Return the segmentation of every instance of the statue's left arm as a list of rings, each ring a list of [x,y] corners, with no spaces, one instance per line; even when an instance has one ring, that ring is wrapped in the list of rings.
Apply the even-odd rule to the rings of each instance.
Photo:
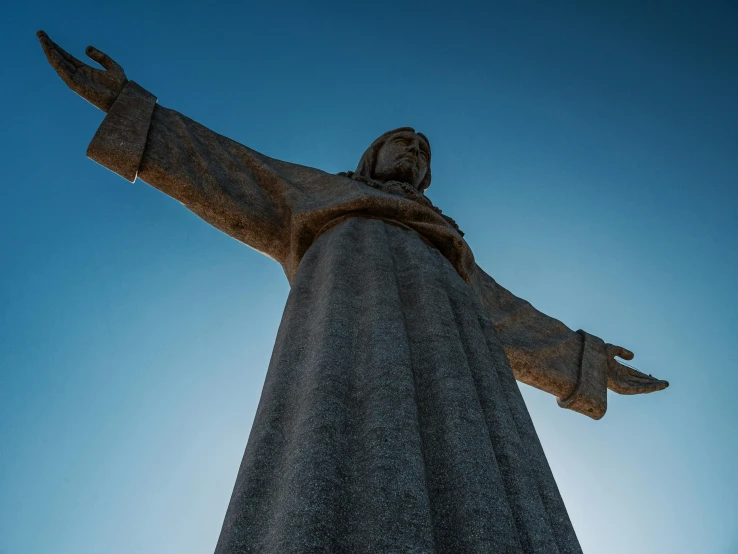
[[[583,331],[573,331],[561,322],[538,311],[528,302],[509,292],[477,266],[471,282],[498,334],[517,380],[538,388],[556,396],[560,405],[596,419],[603,417],[607,407],[607,388],[619,394],[639,394],[653,392],[666,388],[668,383],[617,362],[616,356],[626,360],[632,359],[633,354],[624,348],[606,343],[598,337]]]
[[[88,47],[87,54],[106,69],[97,69],[81,62],[60,47],[42,31],[37,33],[50,63],[68,86],[91,103],[107,113],[87,151],[89,157],[132,182],[139,178],[180,202],[207,222],[231,236],[280,262],[287,272],[291,265],[289,258],[293,212],[311,197],[309,191],[313,183],[322,179],[325,174],[319,170],[270,158],[212,131],[176,111],[158,105],[156,97],[126,77],[121,66],[94,47]]]
[[[322,178],[322,171],[271,158],[212,131],[178,112],[158,105],[155,97],[130,80],[101,124],[87,151],[88,157],[131,181],[138,178],[175,199],[207,222],[234,238],[286,265],[291,237],[293,210],[304,201],[312,181]]]

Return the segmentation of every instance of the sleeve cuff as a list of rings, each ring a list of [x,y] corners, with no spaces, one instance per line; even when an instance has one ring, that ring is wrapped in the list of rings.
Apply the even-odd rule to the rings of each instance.
[[[562,399],[558,399],[559,406],[573,410],[594,419],[599,419],[603,417],[607,408],[607,358],[604,341],[579,329],[578,333],[583,337],[578,379],[576,386],[570,395]]]
[[[152,115],[157,101],[156,97],[134,82],[129,81],[112,106],[93,138],[87,150],[88,157],[131,182],[135,181],[143,156]]]

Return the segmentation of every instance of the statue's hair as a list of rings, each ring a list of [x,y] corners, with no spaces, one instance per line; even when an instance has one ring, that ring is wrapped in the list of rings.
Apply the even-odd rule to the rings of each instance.
[[[354,173],[367,179],[372,179],[379,150],[392,135],[403,132],[411,132],[416,134],[422,138],[428,147],[428,167],[427,172],[423,180],[418,187],[422,193],[431,185],[430,153],[431,151],[429,141],[426,136],[421,133],[417,132],[411,127],[402,127],[387,132],[378,137],[363,154]]]

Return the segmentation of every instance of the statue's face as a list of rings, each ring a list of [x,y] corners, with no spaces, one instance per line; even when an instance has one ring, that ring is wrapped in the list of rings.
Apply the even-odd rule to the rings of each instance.
[[[425,140],[417,134],[408,131],[396,133],[387,139],[378,152],[372,178],[382,182],[394,180],[408,183],[417,188],[423,180],[428,170],[430,155],[429,148]]]

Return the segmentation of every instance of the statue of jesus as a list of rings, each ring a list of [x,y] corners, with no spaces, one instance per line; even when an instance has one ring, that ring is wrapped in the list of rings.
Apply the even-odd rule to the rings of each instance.
[[[632,353],[584,331],[574,331],[504,289],[478,266],[457,225],[424,195],[431,183],[431,147],[427,138],[408,126],[387,132],[371,143],[354,171],[336,175],[268,157],[208,129],[176,111],[159,106],[155,96],[126,77],[122,67],[98,49],[87,47],[87,55],[105,69],[91,68],[62,49],[43,32],[37,33],[50,64],[73,91],[107,113],[87,150],[88,156],[133,183],[137,177],[178,201],[207,222],[281,264],[291,287],[257,412],[216,549],[216,554],[257,553],[475,553],[577,553],[582,552],[515,379],[553,394],[561,406],[598,420],[606,412],[607,388],[621,394],[650,393],[669,385],[615,360],[632,358]]]

